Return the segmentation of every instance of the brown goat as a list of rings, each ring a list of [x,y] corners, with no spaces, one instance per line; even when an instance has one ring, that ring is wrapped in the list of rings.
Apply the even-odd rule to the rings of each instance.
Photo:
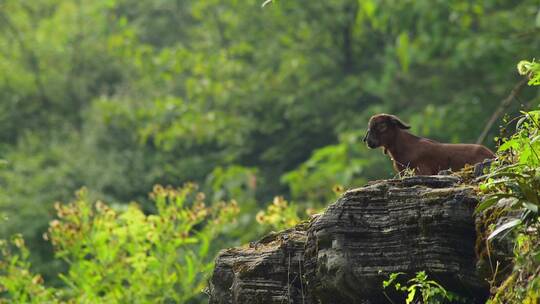
[[[411,128],[394,115],[384,114],[377,114],[370,118],[367,132],[363,140],[369,148],[375,148],[382,147],[385,154],[389,153],[396,171],[400,172],[407,168],[413,169],[417,175],[434,175],[443,170],[450,169],[455,172],[463,168],[466,164],[473,165],[495,157],[492,151],[484,146],[475,144],[452,144],[440,143],[429,139],[416,136],[405,130]]]

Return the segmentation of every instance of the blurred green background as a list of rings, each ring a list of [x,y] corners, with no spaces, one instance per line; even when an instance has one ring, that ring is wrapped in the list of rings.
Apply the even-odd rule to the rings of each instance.
[[[379,151],[368,150],[361,141],[369,116],[381,112],[394,113],[412,125],[412,133],[448,142],[474,142],[499,104],[520,80],[515,64],[522,59],[532,59],[540,54],[540,3],[536,1],[390,0],[278,1],[261,8],[262,0],[0,0],[0,213],[8,219],[0,225],[0,239],[22,232],[31,250],[34,269],[50,279],[63,266],[52,258],[52,246],[41,238],[54,216],[53,203],[69,201],[77,189],[87,186],[91,199],[100,199],[117,206],[137,200],[146,212],[154,212],[147,196],[154,184],[179,185],[189,181],[197,182],[213,201],[236,199],[240,208],[238,225],[228,231],[219,246],[231,246],[254,239],[270,228],[256,225],[255,214],[280,194],[305,218],[305,208],[321,208],[335,198],[334,186],[356,187],[372,179],[394,177],[389,160]],[[507,112],[536,108],[540,100],[539,89],[526,87],[512,103]],[[494,149],[493,137],[500,131],[495,123],[485,144]]]

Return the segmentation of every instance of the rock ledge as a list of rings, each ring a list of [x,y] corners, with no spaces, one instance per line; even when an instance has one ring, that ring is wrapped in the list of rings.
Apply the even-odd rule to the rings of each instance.
[[[450,290],[471,298],[472,302],[483,302],[488,292],[485,282],[477,273],[474,249],[476,237],[473,211],[477,201],[472,188],[460,184],[459,178],[451,176],[418,176],[395,180],[386,180],[371,182],[365,187],[349,190],[323,213],[306,224],[268,236],[250,246],[223,250],[216,259],[216,266],[209,286],[210,304],[255,303],[333,303],[389,303],[385,296],[394,297],[397,304],[403,301],[402,296],[389,293],[383,294],[382,282],[391,272],[402,272],[413,275],[417,272],[424,270],[434,279]]]

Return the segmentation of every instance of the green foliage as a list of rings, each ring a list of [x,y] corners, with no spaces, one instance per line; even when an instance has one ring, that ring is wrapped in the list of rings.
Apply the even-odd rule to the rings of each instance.
[[[519,62],[517,66],[518,71],[520,75],[524,75],[528,76],[530,80],[529,80],[528,84],[531,85],[540,85],[540,63],[534,61],[534,58],[533,61],[528,61],[524,60]]]
[[[360,144],[360,134],[349,134],[344,136],[347,140],[337,145],[327,146],[323,148],[317,149],[309,159],[296,169],[282,176],[282,181],[289,185],[292,197],[296,200],[320,206],[324,206],[327,202],[336,198],[336,196],[331,190],[333,186],[350,186],[362,184],[367,181],[364,174],[364,170],[369,164],[369,160],[366,149]]]
[[[275,197],[272,203],[268,205],[267,209],[264,211],[259,211],[256,216],[256,219],[259,224],[272,228],[272,230],[277,231],[283,230],[294,226],[300,222],[300,219],[298,215],[297,205],[293,204],[289,204],[283,197]]]
[[[0,240],[0,251],[1,255],[0,264],[0,303],[33,303],[37,304],[44,303],[61,303],[56,297],[56,292],[54,288],[45,287],[43,283],[43,278],[39,275],[34,275],[29,271],[30,267],[28,260],[29,252],[21,235],[14,235],[9,243],[5,240]]]
[[[502,138],[502,142],[497,152],[498,156],[484,182],[480,186],[480,191],[485,194],[483,200],[476,208],[476,212],[493,212],[497,215],[484,224],[491,227],[487,240],[491,240],[504,232],[503,236],[511,236],[515,244],[514,248],[513,269],[505,280],[498,286],[493,288],[494,293],[487,303],[536,303],[540,297],[539,291],[540,285],[540,240],[538,236],[538,230],[540,226],[540,154],[540,110],[524,112],[512,121],[516,121],[516,132],[508,138]],[[529,76],[529,85],[538,85],[538,65],[534,62],[521,61],[517,66],[520,74]],[[500,225],[500,219],[505,219],[504,223]]]
[[[444,287],[437,282],[432,280],[428,280],[428,277],[425,271],[418,271],[416,276],[410,279],[405,283],[399,283],[399,276],[406,274],[404,273],[391,273],[388,278],[389,279],[383,281],[383,289],[392,286],[398,291],[406,293],[405,303],[407,304],[414,303],[415,300],[419,300],[423,303],[428,304],[435,304],[446,303],[449,301],[456,301],[460,300],[458,297],[451,293],[446,291]]]
[[[516,131],[509,139],[503,139],[504,143],[498,149],[498,160],[491,166],[495,166],[488,175],[486,181],[480,185],[480,190],[486,193],[482,201],[476,208],[476,212],[481,212],[497,204],[501,207],[505,208],[505,212],[516,210],[520,210],[520,218],[511,220],[495,229],[488,238],[489,239],[506,230],[515,227],[521,223],[533,220],[539,216],[540,198],[540,158],[537,151],[540,151],[540,111],[531,111],[522,113],[516,125]]]
[[[486,182],[480,185],[480,190],[486,194],[483,200],[476,208],[476,212],[490,212],[490,209],[496,208],[498,216],[491,219],[490,231],[487,240],[503,236],[512,237],[515,242],[513,264],[513,269],[507,278],[495,289],[496,291],[488,303],[536,303],[540,297],[538,293],[540,281],[538,271],[540,264],[540,241],[538,237],[538,232],[540,220],[539,212],[540,202],[540,174],[539,159],[537,153],[539,146],[537,140],[539,129],[538,124],[540,116],[540,111],[524,112],[518,122],[516,132],[499,147],[497,161],[488,175]],[[505,218],[504,224],[499,224],[501,218]]]
[[[55,256],[67,262],[69,268],[66,274],[60,275],[65,287],[57,290],[43,287],[41,277],[30,275],[27,250],[23,246],[22,237],[15,238],[14,243],[20,250],[20,254],[12,254],[7,248],[3,253],[7,266],[0,276],[2,289],[1,299],[22,302],[40,303],[45,300],[59,301],[64,300],[76,303],[94,303],[98,302],[115,303],[137,302],[144,303],[184,303],[199,296],[206,283],[207,275],[212,268],[214,252],[210,245],[227,224],[233,221],[239,211],[236,203],[216,203],[206,207],[204,193],[195,193],[195,185],[187,185],[178,189],[156,186],[150,196],[154,200],[157,212],[146,216],[135,203],[124,207],[112,208],[99,201],[93,206],[89,204],[85,190],[79,191],[75,202],[66,205],[55,204],[58,219],[51,222],[47,236],[55,247]]]
[[[214,201],[232,200],[238,203],[241,212],[237,217],[234,225],[225,227],[224,234],[221,238],[214,243],[216,248],[221,248],[234,245],[241,245],[259,237],[266,232],[268,227],[261,226],[254,220],[254,216],[260,208],[256,196],[257,189],[263,182],[259,180],[256,168],[248,168],[234,165],[226,167],[216,167],[207,177],[203,187],[206,193],[211,194],[211,199]]]
[[[257,180],[257,168],[248,168],[240,166],[230,166],[228,167],[216,167],[208,176],[205,183],[213,195],[214,200],[234,199],[242,201],[244,207],[255,200],[255,196],[256,190],[260,181]]]
[[[535,58],[540,47],[540,40],[534,20],[538,15],[538,1],[405,1],[345,0],[327,1],[199,0],[195,1],[123,0],[78,1],[74,0],[3,0],[0,5],[0,156],[6,163],[0,171],[0,212],[10,219],[0,227],[0,239],[21,232],[29,247],[34,272],[40,272],[49,284],[62,266],[52,258],[52,248],[40,238],[54,214],[53,202],[68,200],[72,192],[86,185],[90,201],[99,199],[121,205],[137,200],[146,213],[155,212],[155,205],[146,196],[154,184],[176,185],[195,180],[213,200],[236,198],[241,209],[237,224],[224,227],[226,234],[213,242],[214,246],[232,246],[270,228],[256,223],[254,214],[278,194],[295,203],[298,215],[310,207],[320,207],[336,197],[332,190],[359,186],[369,180],[395,176],[388,159],[378,151],[367,150],[361,140],[369,117],[376,112],[395,113],[411,124],[415,133],[442,141],[471,142],[479,134],[491,111],[512,87],[516,58]],[[521,93],[520,99],[529,109],[539,102],[538,91],[528,88]],[[523,65],[533,80],[536,63]]]
[[[0,14],[0,57],[2,88],[0,95],[3,101],[0,106],[0,139],[4,142],[16,142],[19,136],[30,130],[40,130],[78,124],[83,110],[97,94],[113,92],[115,85],[127,78],[132,69],[124,57],[132,45],[134,36],[133,28],[111,11],[118,1],[96,1],[88,4],[69,0],[45,1],[35,1],[29,6],[25,1],[7,0],[2,2],[2,10]]]
[[[517,303],[537,303],[540,299],[540,274],[539,270],[540,264],[540,240],[538,230],[540,227],[540,218],[536,218],[536,220],[528,223],[527,227],[521,226],[514,232],[515,240],[513,266],[512,272],[508,276],[500,285],[494,288],[495,294],[486,302],[490,304]]]

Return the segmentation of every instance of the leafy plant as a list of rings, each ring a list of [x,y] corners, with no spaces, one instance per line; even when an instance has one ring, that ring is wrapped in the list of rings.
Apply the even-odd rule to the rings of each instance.
[[[300,222],[298,214],[297,206],[293,204],[289,204],[283,197],[278,196],[273,199],[272,205],[270,203],[265,211],[259,211],[256,216],[256,219],[259,224],[269,227],[277,231],[292,227]]]
[[[534,59],[532,61],[528,61],[524,60],[520,61],[517,66],[518,71],[521,75],[525,75],[529,77],[529,81],[528,84],[531,85],[540,85],[540,63],[537,62],[536,63]]]
[[[30,270],[30,264],[28,260],[30,254],[21,235],[19,234],[12,237],[10,241],[0,240],[0,303],[33,303],[37,304],[44,303],[60,303],[56,289],[44,286],[44,281],[41,275],[37,274],[33,274]]]
[[[490,304],[523,303],[537,303],[540,298],[540,236],[539,232],[540,226],[540,217],[526,225],[520,226],[520,229],[515,230],[513,257],[513,266],[512,271],[499,285],[493,287],[494,295],[486,302]]]
[[[439,283],[433,280],[429,280],[425,271],[419,271],[414,278],[410,279],[405,283],[399,283],[398,278],[402,275],[406,274],[402,272],[392,273],[389,275],[388,279],[383,281],[383,289],[392,286],[398,291],[406,293],[406,298],[405,303],[409,304],[416,300],[420,299],[424,304],[433,304],[444,303],[448,300],[449,301],[458,300],[458,297],[451,293],[446,291],[446,289]]]
[[[61,289],[56,290],[43,287],[41,277],[30,275],[28,259],[29,255],[20,236],[13,240],[20,254],[12,254],[4,244],[1,273],[0,278],[2,289],[0,298],[7,301],[40,303],[67,299],[71,303],[163,303],[167,302],[184,303],[198,297],[206,283],[206,278],[213,265],[212,241],[216,238],[224,226],[233,221],[238,211],[236,203],[219,202],[209,206],[205,206],[205,194],[196,192],[193,183],[180,188],[156,186],[150,195],[156,206],[156,214],[145,215],[135,203],[123,208],[113,208],[99,201],[93,206],[88,203],[86,190],[78,191],[76,201],[66,205],[55,204],[58,218],[51,222],[45,238],[50,239],[55,249],[55,256],[68,263],[68,272],[60,275],[64,285]]]
[[[495,228],[488,238],[489,240],[502,232],[515,227],[525,221],[529,221],[538,216],[540,205],[540,159],[539,155],[540,149],[540,111],[522,112],[516,126],[516,132],[501,145],[498,150],[498,159],[494,165],[494,169],[488,174],[485,182],[480,185],[480,190],[486,194],[481,202],[476,208],[476,213],[481,212],[497,204],[506,211],[515,210],[520,211],[520,215]]]
[[[540,111],[536,110],[523,113],[508,123],[516,121],[516,132],[508,138],[503,138],[497,153],[497,160],[491,165],[491,171],[486,177],[486,181],[480,184],[479,190],[484,194],[483,200],[476,208],[476,213],[482,213],[483,226],[487,226],[489,234],[486,239],[491,240],[505,232],[504,236],[511,236],[510,240],[514,249],[512,263],[512,268],[504,280],[497,282],[496,278],[498,265],[495,269],[492,282],[498,283],[490,289],[494,292],[488,303],[537,303],[540,296],[538,291],[540,287],[540,241],[538,234],[540,223],[540,156]],[[540,85],[539,67],[538,63],[534,61],[521,61],[518,65],[518,72],[529,77],[529,85]],[[491,263],[489,255],[489,243],[487,243],[487,253]]]
[[[289,186],[292,198],[296,201],[312,207],[324,206],[342,192],[333,190],[340,188],[349,188],[363,184],[370,178],[378,176],[383,172],[391,176],[391,170],[390,163],[382,154],[367,150],[362,142],[364,128],[356,132],[347,133],[340,136],[340,143],[335,145],[329,145],[314,151],[308,159],[297,168],[282,175],[281,181]]]

